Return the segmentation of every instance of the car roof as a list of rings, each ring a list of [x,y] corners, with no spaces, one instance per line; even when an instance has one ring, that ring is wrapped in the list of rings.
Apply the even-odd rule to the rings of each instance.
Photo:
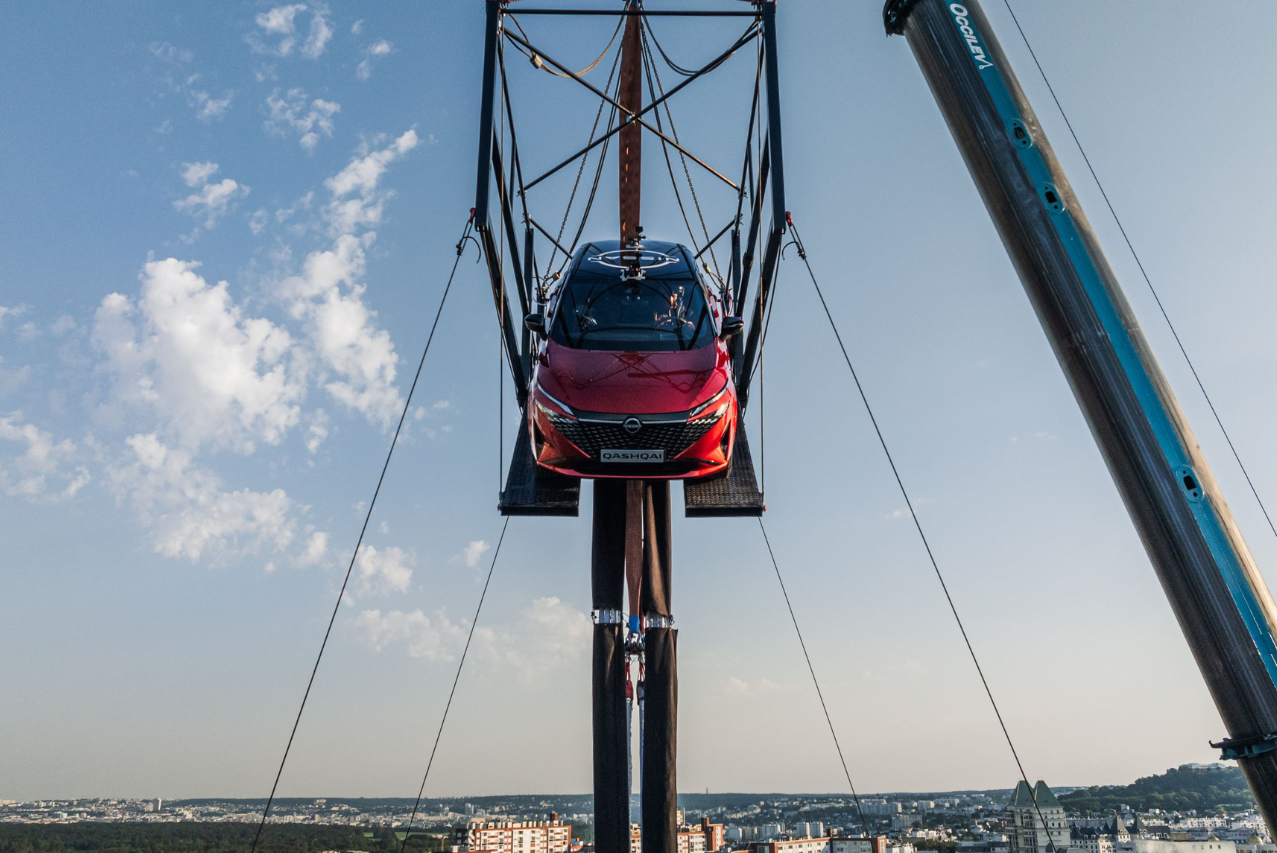
[[[636,251],[642,252],[642,264],[645,275],[652,275],[657,277],[688,276],[699,279],[690,251],[681,244],[666,241],[642,240],[637,248],[623,248],[620,240],[591,241],[578,250],[572,266],[573,271],[606,273],[610,268],[620,272],[630,263],[629,256]]]

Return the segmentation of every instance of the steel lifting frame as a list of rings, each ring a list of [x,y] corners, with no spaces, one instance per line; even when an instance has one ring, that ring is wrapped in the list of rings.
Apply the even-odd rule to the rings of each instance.
[[[706,10],[614,10],[531,8],[518,10],[519,16],[630,16],[687,18],[751,18],[756,22],[722,54],[632,115],[617,102],[516,33],[506,31],[503,22],[510,0],[487,0],[474,223],[486,264],[518,405],[525,408],[530,380],[533,339],[520,320],[538,305],[535,235],[538,230],[561,251],[568,252],[527,212],[526,192],[596,148],[634,121],[738,194],[738,216],[699,250],[703,252],[730,230],[732,247],[728,283],[733,313],[740,313],[750,295],[748,283],[755,265],[755,246],[762,228],[766,197],[770,190],[771,214],[746,334],[737,336],[733,344],[733,366],[742,408],[747,401],[754,368],[760,354],[764,321],[768,311],[787,224],[785,202],[775,0],[754,0],[750,11]],[[622,113],[617,125],[547,171],[524,183],[508,95],[503,97],[510,130],[510,157],[507,165],[498,132],[498,85],[507,94],[502,48],[503,38],[537,55],[543,62],[586,88]],[[761,73],[765,85],[765,110],[760,110],[761,86],[756,85],[749,134],[756,119],[766,129],[758,172],[753,171],[748,140],[741,182],[732,181],[645,119],[681,90],[718,67],[743,46],[761,36]],[[505,279],[505,256],[508,252],[521,314],[513,317]],[[748,237],[742,241],[742,209],[746,196],[750,196]],[[520,242],[513,206],[517,197],[524,231]],[[492,210],[493,178],[495,177],[497,211]],[[499,228],[503,228],[507,248],[502,249]]]

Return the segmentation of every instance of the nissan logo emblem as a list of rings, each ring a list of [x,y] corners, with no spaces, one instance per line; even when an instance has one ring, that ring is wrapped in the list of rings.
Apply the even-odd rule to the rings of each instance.
[[[638,433],[642,427],[642,423],[637,417],[628,417],[623,423],[623,427],[627,433],[633,435]]]

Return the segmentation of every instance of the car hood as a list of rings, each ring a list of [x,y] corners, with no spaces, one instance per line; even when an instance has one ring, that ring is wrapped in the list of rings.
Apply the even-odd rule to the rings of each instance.
[[[577,350],[550,341],[538,372],[538,383],[552,396],[575,409],[591,412],[647,414],[687,411],[722,388],[727,376],[727,356],[717,344],[687,351],[659,352],[634,352]]]

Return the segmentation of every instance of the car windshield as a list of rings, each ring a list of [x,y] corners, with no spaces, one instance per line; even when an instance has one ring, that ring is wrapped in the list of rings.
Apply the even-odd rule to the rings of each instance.
[[[576,349],[592,350],[665,351],[689,350],[707,346],[714,340],[713,322],[701,284],[685,269],[666,276],[650,274],[640,280],[623,280],[619,273],[587,271],[578,268],[569,278],[559,299],[551,335],[555,342]]]

